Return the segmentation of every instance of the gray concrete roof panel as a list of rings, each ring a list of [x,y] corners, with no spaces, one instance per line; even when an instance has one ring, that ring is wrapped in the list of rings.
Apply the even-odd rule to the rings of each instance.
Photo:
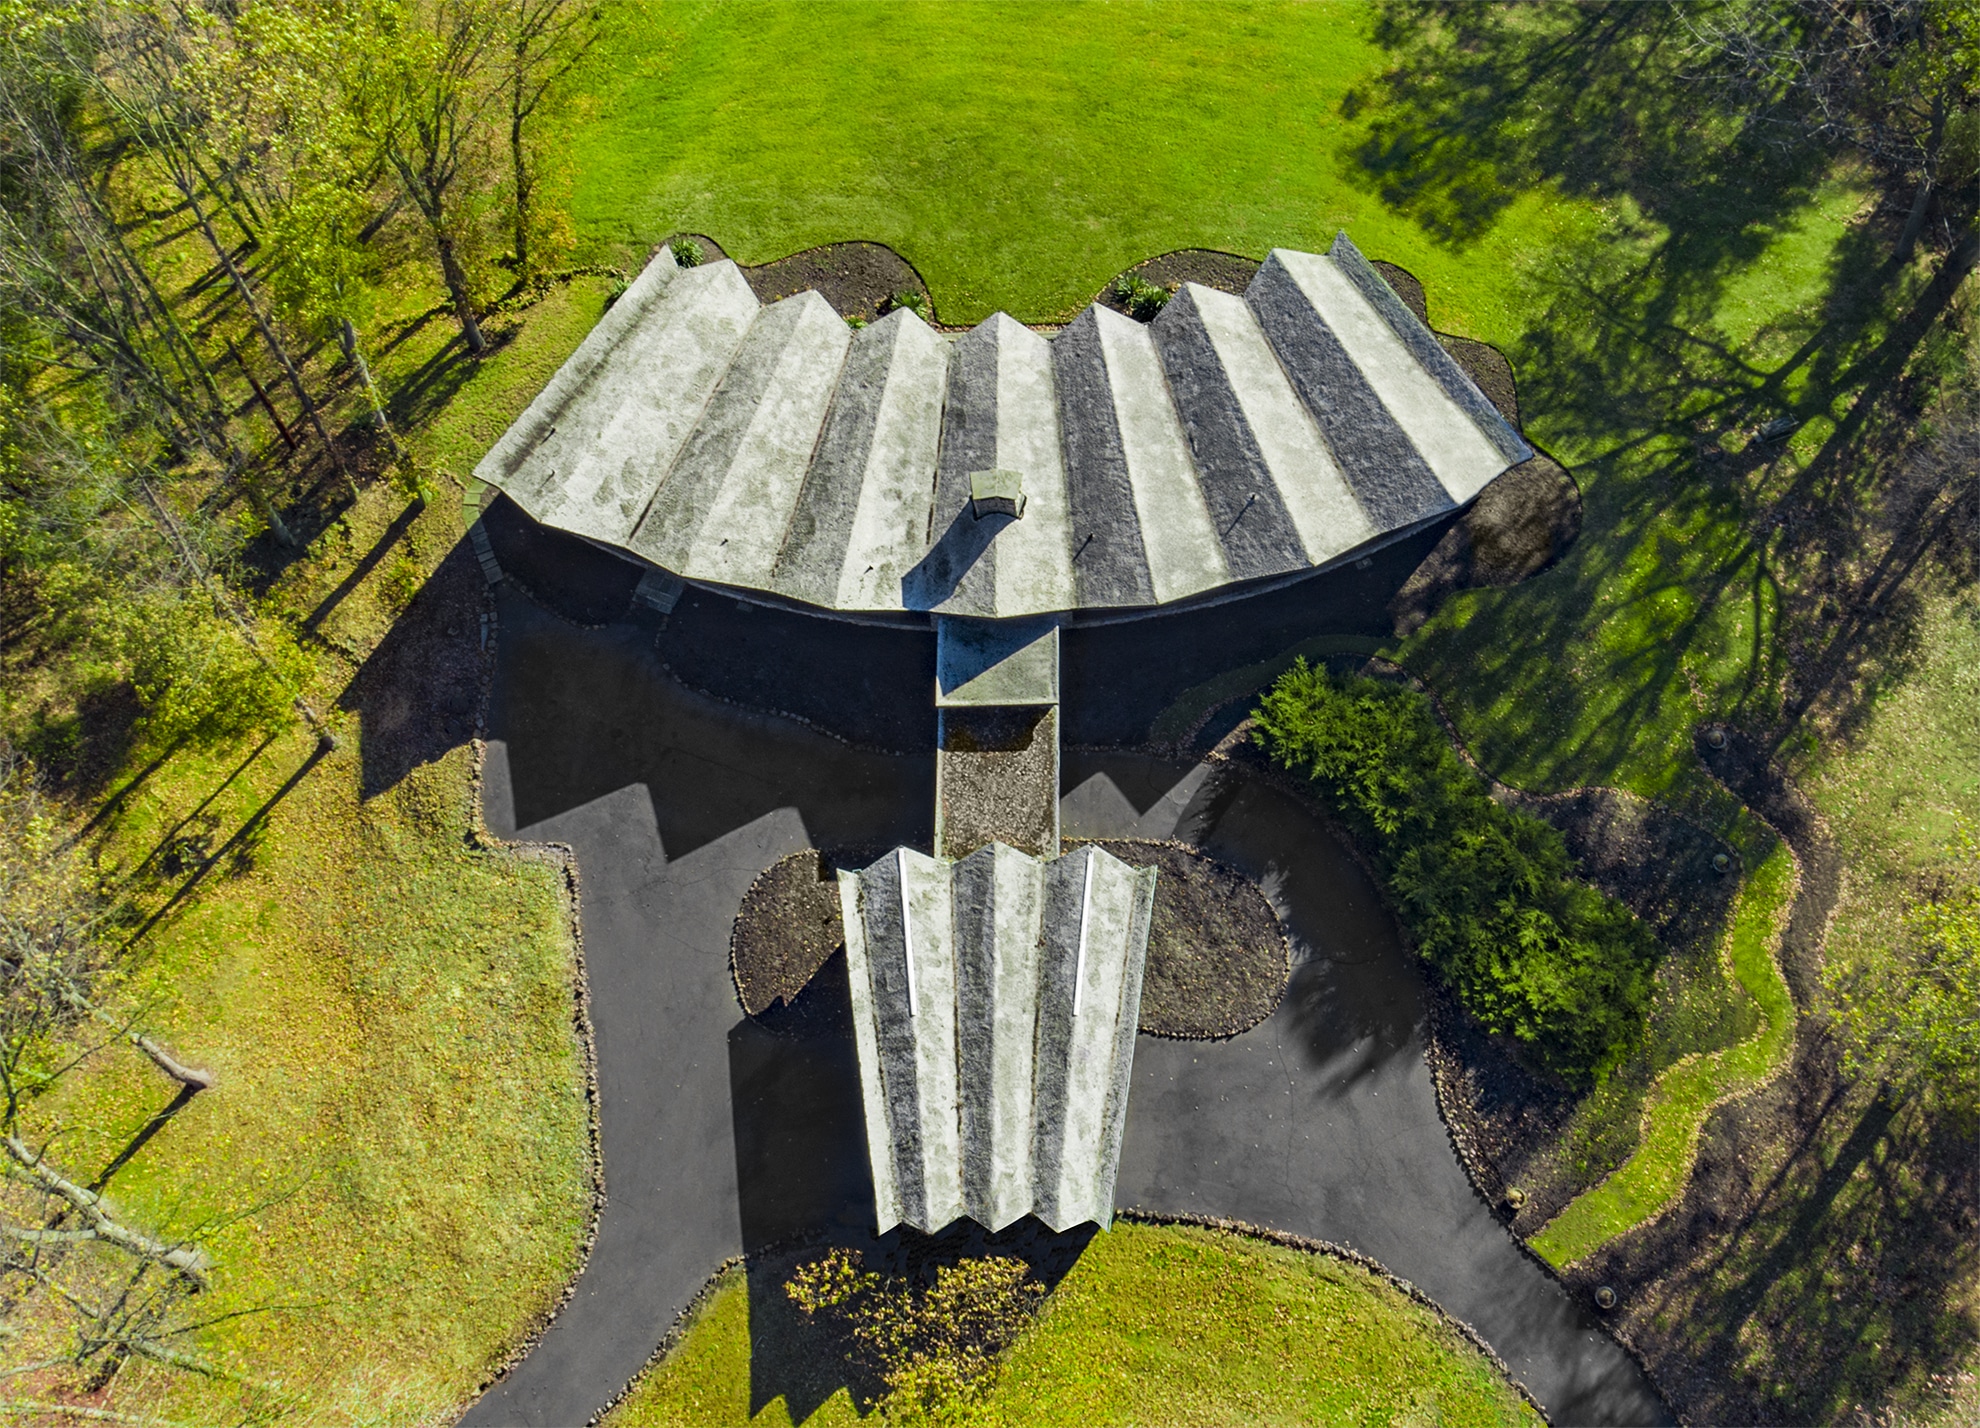
[[[1244,298],[1186,285],[1148,327],[1096,306],[1051,340],[999,314],[953,341],[903,309],[853,335],[815,292],[762,309],[732,262],[681,271],[659,254],[476,469],[541,522],[629,551],[678,577],[860,617],[897,618],[921,612],[1008,619],[1089,610],[1133,614],[1255,580],[1293,577],[1390,538],[1471,497],[1529,450],[1342,235],[1328,258],[1275,249]],[[970,508],[970,477],[987,470],[1016,471],[1024,484],[1023,514]]]

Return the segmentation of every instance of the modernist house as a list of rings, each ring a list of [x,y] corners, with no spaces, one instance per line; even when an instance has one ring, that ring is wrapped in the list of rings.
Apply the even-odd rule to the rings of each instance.
[[[1234,598],[1350,562],[1451,512],[1532,451],[1343,234],[1325,256],[1275,249],[1242,296],[1186,283],[1148,325],[1096,304],[1050,338],[999,314],[960,336],[938,332],[904,308],[856,332],[814,291],[762,306],[732,262],[681,270],[663,249],[475,471],[536,520],[642,561],[645,589],[662,601],[687,582],[837,620],[935,624],[938,732],[935,848],[896,851],[839,877],[878,1229],[902,1223],[933,1232],[964,1214],[993,1230],[1031,1213],[1055,1228],[1110,1220],[1155,878],[1091,847],[1062,857],[1058,823],[1058,630],[1069,622],[1131,619],[1189,603]]]

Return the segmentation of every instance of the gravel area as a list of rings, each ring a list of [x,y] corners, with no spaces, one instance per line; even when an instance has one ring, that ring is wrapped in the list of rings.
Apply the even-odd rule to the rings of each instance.
[[[938,786],[941,809],[941,856],[958,859],[995,840],[1038,857],[1057,857],[1058,723],[1056,707],[1031,709],[951,709],[944,711],[938,766]]]

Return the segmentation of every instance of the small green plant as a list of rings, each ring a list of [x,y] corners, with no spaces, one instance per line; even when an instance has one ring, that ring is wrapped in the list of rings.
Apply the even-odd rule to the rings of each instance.
[[[1932,883],[1895,918],[1883,956],[1860,968],[1832,963],[1823,976],[1837,1009],[1837,1019],[1849,1068],[1860,1074],[1876,1072],[1901,1085],[1931,1081],[1940,1094],[1970,1117],[1980,1112],[1980,968],[1980,837],[1971,823],[1958,818]]]
[[[1149,281],[1139,273],[1130,271],[1119,276],[1113,284],[1113,292],[1132,317],[1144,322],[1152,320],[1161,310],[1172,295],[1171,290]]]
[[[1395,908],[1421,955],[1466,1009],[1493,1034],[1511,1037],[1540,1066],[1579,1086],[1603,1080],[1641,1036],[1660,945],[1626,907],[1579,880],[1560,834],[1545,822],[1494,802],[1483,780],[1459,759],[1424,695],[1365,677],[1337,679],[1301,660],[1268,691],[1259,710],[1257,740],[1282,767],[1305,773],[1375,862]]]
[[[928,317],[928,300],[925,294],[917,290],[909,289],[893,294],[890,300],[890,308],[897,309],[904,308],[925,321]]]
[[[852,330],[857,331],[868,326],[867,319],[854,313],[845,318],[846,323]]]
[[[705,261],[705,250],[694,238],[682,237],[674,240],[671,245],[672,255],[679,266],[685,268],[697,267]]]
[[[866,1270],[860,1252],[840,1248],[799,1266],[786,1286],[787,1297],[809,1318],[832,1322],[850,1337],[852,1351],[875,1371],[888,1390],[878,1405],[888,1423],[938,1423],[965,1419],[979,1406],[998,1369],[999,1358],[1033,1317],[1045,1294],[1022,1260],[993,1255],[940,1266],[931,1285]]]
[[[630,285],[627,279],[623,277],[614,277],[608,286],[604,306],[608,309],[614,305],[624,294]]]

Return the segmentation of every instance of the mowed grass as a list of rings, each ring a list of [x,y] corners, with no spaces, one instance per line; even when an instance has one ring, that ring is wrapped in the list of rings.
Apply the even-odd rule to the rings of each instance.
[[[857,238],[889,243],[922,272],[941,322],[971,324],[1000,309],[1030,323],[1070,318],[1122,269],[1168,249],[1206,247],[1260,256],[1276,245],[1321,250],[1345,227],[1366,251],[1407,265],[1429,284],[1437,320],[1454,329],[1509,336],[1520,324],[1507,275],[1525,257],[1590,224],[1593,214],[1540,188],[1518,195],[1505,221],[1469,253],[1443,247],[1351,173],[1360,126],[1342,112],[1349,91],[1387,63],[1371,37],[1372,7],[1344,0],[1298,5],[1142,3],[926,3],[800,5],[750,2],[685,8],[615,5],[571,118],[573,218],[585,257],[637,253],[677,229],[710,233],[739,261],[758,264],[811,246]]]
[[[1011,1352],[989,1396],[983,1422],[1007,1425],[1270,1425],[1511,1425],[1542,1421],[1495,1366],[1447,1321],[1368,1271],[1341,1260],[1207,1229],[1122,1223],[1094,1239]],[[774,1397],[751,1419],[750,1305],[742,1271],[729,1271],[720,1279],[679,1342],[606,1421],[613,1428],[713,1428],[726,1424],[791,1424],[786,1400]],[[861,1421],[843,1388],[804,1421],[818,1428]]]
[[[1585,498],[1584,536],[1556,568],[1518,588],[1463,593],[1390,654],[1434,685],[1474,753],[1500,779],[1536,791],[1606,783],[1659,799],[1737,840],[1738,803],[1702,773],[1689,742],[1701,719],[1774,720],[1796,664],[1781,587],[1810,573],[1770,537],[1775,509],[1842,436],[1856,403],[1874,400],[1909,350],[1891,338],[1927,274],[1884,269],[1864,224],[1875,198],[1859,171],[1742,147],[1739,119],[1671,70],[1685,49],[1668,13],[1544,8],[1473,13],[1470,36],[1359,3],[1201,7],[1174,4],[798,6],[753,0],[675,12],[618,6],[570,115],[572,211],[583,257],[634,261],[670,231],[708,231],[746,263],[853,237],[889,242],[921,269],[943,321],[968,324],[1000,308],[1030,322],[1067,318],[1123,267],[1170,248],[1322,248],[1344,227],[1369,255],[1403,264],[1425,281],[1436,326],[1497,342],[1515,362],[1528,432],[1572,466]],[[1760,1032],[1754,1002],[1719,959],[1705,954],[1668,963],[1643,1048],[1576,1116],[1555,1159],[1559,1171],[1593,1184],[1637,1148],[1649,1088],[1690,1057],[1729,1055]],[[1268,685],[1284,665],[1239,671],[1183,696],[1152,733],[1171,738],[1208,704]],[[1784,411],[1805,419],[1792,441],[1761,448],[1752,429]],[[1684,1178],[1689,1136],[1652,1155],[1659,1181]],[[1874,498],[1848,461],[1831,499],[1852,506]],[[1697,459],[1702,438],[1734,453],[1714,466]]]

